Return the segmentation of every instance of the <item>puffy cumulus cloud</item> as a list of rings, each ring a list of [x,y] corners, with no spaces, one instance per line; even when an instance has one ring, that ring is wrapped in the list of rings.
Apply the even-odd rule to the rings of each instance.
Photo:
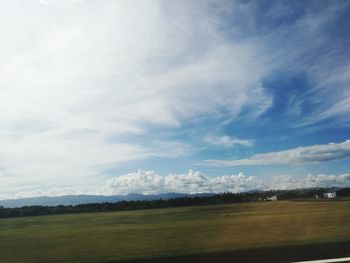
[[[191,170],[187,173],[181,174],[170,174],[166,176],[162,176],[153,171],[138,170],[138,171],[110,179],[101,186],[71,187],[56,187],[45,190],[36,189],[19,191],[14,194],[0,194],[0,199],[13,199],[29,197],[50,196],[75,195],[126,195],[131,193],[146,194],[144,195],[153,194],[169,193],[171,192],[192,194],[197,193],[221,193],[226,191],[235,192],[243,192],[253,190],[269,190],[273,189],[278,190],[297,189],[319,187],[350,187],[350,173],[335,175],[320,174],[316,175],[309,174],[304,177],[297,177],[285,175],[276,176],[272,178],[264,180],[259,179],[253,176],[248,176],[242,173],[214,177],[210,177],[198,171]]]
[[[315,175],[309,174],[304,178],[297,178],[290,176],[279,176],[273,178],[269,187],[272,189],[282,189],[280,190],[289,189],[302,188],[325,187],[346,187],[350,186],[350,176],[349,172],[344,174],[334,175],[321,174]]]
[[[340,143],[332,143],[321,145],[308,146],[304,147],[300,147],[283,151],[274,152],[259,154],[254,155],[249,158],[229,161],[219,160],[208,160],[204,161],[204,164],[216,166],[228,166],[251,165],[269,165],[292,164],[298,164],[315,163],[326,162],[350,157],[350,139]]]
[[[116,194],[138,193],[147,194],[154,194],[171,192],[188,193],[211,193],[228,191],[239,192],[255,189],[260,189],[262,186],[262,182],[256,178],[251,176],[246,176],[242,173],[235,175],[228,175],[211,178],[198,171],[194,171],[190,170],[188,173],[180,174],[170,174],[166,176],[161,176],[153,171],[148,171],[138,170],[137,172],[117,177],[109,180],[98,192],[109,195]]]
[[[230,138],[232,137],[225,135],[221,136],[217,136],[209,135],[204,138],[204,141],[211,145],[225,147],[229,148],[237,146],[249,147],[253,147],[254,145],[254,140],[239,139],[235,138]]]

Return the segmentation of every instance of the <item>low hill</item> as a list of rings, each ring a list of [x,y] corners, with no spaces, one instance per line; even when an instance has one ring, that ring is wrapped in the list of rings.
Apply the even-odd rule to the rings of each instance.
[[[13,208],[27,206],[43,206],[74,205],[94,203],[112,203],[122,201],[145,201],[158,200],[160,199],[165,200],[183,197],[197,197],[214,195],[209,193],[195,194],[169,193],[160,194],[156,195],[145,195],[132,193],[127,195],[114,195],[110,196],[96,195],[69,195],[53,197],[43,196],[42,197],[24,198],[16,199],[0,200],[0,206],[8,208]]]

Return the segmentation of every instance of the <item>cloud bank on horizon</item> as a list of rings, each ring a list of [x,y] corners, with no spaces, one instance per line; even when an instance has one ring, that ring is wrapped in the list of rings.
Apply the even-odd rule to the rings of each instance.
[[[248,176],[243,173],[213,177],[210,177],[198,171],[189,170],[187,173],[179,174],[170,174],[166,176],[162,176],[153,171],[139,170],[135,172],[109,179],[105,183],[99,187],[82,188],[80,187],[72,187],[62,188],[56,187],[45,190],[20,191],[13,195],[0,195],[0,199],[13,199],[44,196],[83,195],[103,195],[107,196],[116,195],[126,195],[131,193],[135,193],[147,195],[166,193],[182,193],[186,194],[207,193],[220,193],[228,191],[236,193],[257,190],[281,190],[307,188],[322,187],[343,187],[350,184],[350,173],[336,175],[318,174],[317,175],[309,174],[302,178],[296,178],[292,176],[282,175],[272,177],[268,182],[260,179],[254,176]]]
[[[350,94],[350,31],[350,3],[346,1],[269,1],[262,3],[255,1],[123,1],[14,1],[0,3],[0,162],[0,196],[13,196],[18,193],[35,191],[44,193],[52,189],[101,188],[111,177],[119,192],[134,190],[130,184],[135,184],[135,191],[144,192],[135,181],[117,181],[123,175],[139,169],[158,171],[162,174],[177,174],[200,164],[209,190],[231,189],[240,189],[238,179],[226,180],[223,174],[248,174],[259,180],[272,182],[271,178],[285,174],[296,180],[295,184],[309,184],[301,178],[308,174],[349,174]],[[181,184],[170,176],[160,177],[159,191],[177,189],[191,192],[191,179],[180,178]],[[218,180],[223,180],[220,186],[215,186]],[[202,185],[198,189],[207,189]]]

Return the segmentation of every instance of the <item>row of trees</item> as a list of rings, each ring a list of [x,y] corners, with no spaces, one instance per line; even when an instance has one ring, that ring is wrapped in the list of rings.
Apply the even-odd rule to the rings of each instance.
[[[145,209],[150,209],[168,207],[190,206],[197,205],[223,204],[232,203],[263,201],[269,196],[277,195],[279,200],[307,198],[313,197],[317,195],[321,196],[328,189],[309,189],[307,190],[295,190],[273,191],[242,193],[233,193],[227,192],[219,194],[201,197],[184,197],[165,200],[137,201],[121,201],[113,203],[103,203],[83,204],[72,206],[73,205],[66,206],[62,205],[54,206],[26,206],[19,208],[8,208],[0,207],[0,218],[16,217],[61,214],[78,213],[95,212],[118,211]]]

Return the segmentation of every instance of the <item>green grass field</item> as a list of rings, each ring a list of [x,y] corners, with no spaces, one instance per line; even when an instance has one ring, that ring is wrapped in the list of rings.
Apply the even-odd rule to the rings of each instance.
[[[350,241],[350,200],[342,201],[311,202],[307,201],[283,201],[263,203],[250,203],[226,205],[204,206],[131,211],[33,217],[4,219],[0,219],[0,262],[106,262],[114,260],[125,260],[210,252],[229,251],[248,248],[267,247],[328,242]]]

